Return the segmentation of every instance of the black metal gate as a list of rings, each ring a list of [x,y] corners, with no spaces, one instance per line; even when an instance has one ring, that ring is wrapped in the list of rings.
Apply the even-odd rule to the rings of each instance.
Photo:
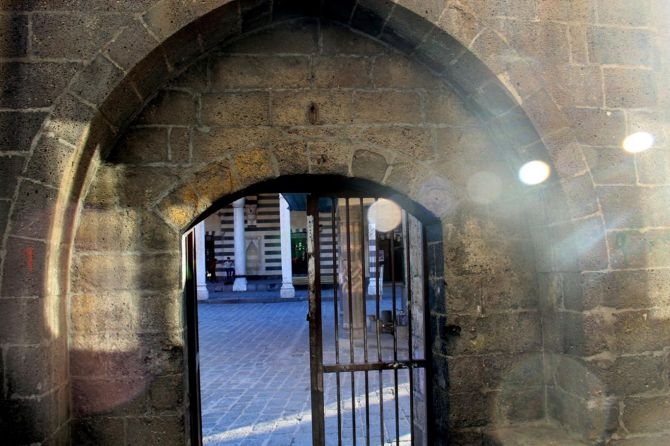
[[[387,200],[355,197],[322,197],[309,195],[307,206],[307,236],[309,295],[310,350],[313,445],[428,445],[427,413],[426,327],[423,229],[419,221]]]

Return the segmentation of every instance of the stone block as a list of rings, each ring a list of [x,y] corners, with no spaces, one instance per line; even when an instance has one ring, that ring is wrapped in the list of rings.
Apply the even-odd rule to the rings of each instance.
[[[45,129],[49,136],[57,137],[74,146],[79,146],[90,141],[91,138],[95,135],[94,130],[99,125],[100,117],[98,112],[93,110],[90,106],[83,103],[82,100],[71,95],[63,95],[59,99],[45,123]]]
[[[542,386],[544,382],[543,377],[543,363],[542,355],[538,353],[534,354],[526,354],[522,353],[517,355],[496,354],[490,355],[485,355],[481,357],[483,372],[482,379],[488,389],[500,391],[502,396],[507,396],[516,391],[527,387],[534,388]]]
[[[552,96],[558,100],[560,105],[564,107],[567,106],[598,107],[602,105],[603,101],[603,78],[601,68],[596,66],[570,65],[561,65],[548,72],[546,76],[548,81],[547,85]]]
[[[463,393],[449,393],[449,424],[450,428],[477,427],[486,425],[490,423],[493,416],[491,413],[491,394],[479,392],[465,392]]]
[[[578,220],[574,224],[574,231],[572,235],[576,248],[580,267],[585,270],[605,270],[609,265],[607,252],[609,246],[606,240],[607,235],[601,217],[597,215],[595,216]]]
[[[663,444],[670,444],[670,435],[660,434],[652,435],[638,436],[630,436],[630,438],[623,439],[619,439],[611,440],[610,443],[613,446],[657,446]]]
[[[586,145],[606,147],[619,147],[625,137],[625,117],[621,111],[612,110],[605,111],[595,108],[567,108],[566,113],[571,121],[577,137],[578,141]]]
[[[307,152],[306,143],[301,141],[277,141],[273,144],[272,153],[277,163],[279,175],[306,174],[309,172],[309,160]]]
[[[51,410],[51,401],[49,396],[37,396],[39,397],[24,399],[3,399],[0,403],[0,429],[3,433],[3,441],[12,444],[20,444],[24,442],[39,443],[52,434],[56,427],[54,422],[55,418]]]
[[[618,27],[592,26],[587,30],[588,46],[590,61],[597,64],[614,65],[647,66],[651,68],[654,64],[654,36],[650,30]]]
[[[670,226],[670,218],[666,211],[670,206],[670,187],[647,187],[643,188],[632,186],[610,186],[608,187],[598,187],[596,190],[608,229],[626,229]],[[630,209],[634,206],[638,208],[637,212],[631,213]]]
[[[211,90],[215,92],[228,89],[247,88],[302,88],[309,87],[311,78],[310,67],[310,57],[289,55],[283,56],[234,55],[222,55],[211,60]],[[272,73],[271,77],[267,73]]]
[[[548,412],[549,416],[582,437],[588,444],[597,444],[603,442],[605,438],[609,438],[617,428],[618,408],[616,401],[611,399],[593,398],[587,401],[583,400],[572,394],[550,387],[548,395]]]
[[[432,70],[440,73],[444,71],[447,66],[452,63],[468,50],[456,39],[447,32],[435,32],[430,35],[416,48],[415,52],[416,58]]]
[[[186,438],[184,420],[182,416],[176,415],[163,415],[165,416],[140,417],[127,419],[127,432],[128,444],[144,444],[148,446],[161,446],[171,443],[186,443]],[[146,432],[152,432],[151,438],[147,438]]]
[[[497,392],[493,392],[492,400],[492,408],[494,423],[501,424],[529,422],[541,420],[545,417],[545,393],[543,387],[524,386],[523,388],[507,388]]]
[[[18,156],[7,155],[5,156],[0,156],[0,198],[5,198],[9,199],[14,197],[19,175],[23,172],[24,167],[26,163],[26,157],[22,155]]]
[[[657,97],[656,77],[654,72],[650,70],[612,67],[603,69],[604,79],[605,106],[615,108],[634,108],[653,107],[658,104]]]
[[[354,152],[352,162],[352,175],[356,177],[369,179],[377,182],[381,182],[385,176],[388,167],[388,163],[383,155],[375,152],[359,149]]]
[[[4,111],[0,113],[0,154],[4,151],[13,152],[27,152],[30,148],[31,142],[35,136],[47,115],[45,112],[26,112]]]
[[[241,39],[229,45],[224,49],[226,52],[243,54],[274,54],[278,53],[297,54],[313,54],[318,52],[318,29],[314,20],[310,18],[303,18],[305,19],[294,20],[278,26],[272,27],[268,27],[255,33],[251,37]],[[243,29],[245,26],[245,11],[242,11]]]
[[[619,310],[628,309],[662,308],[670,305],[670,272],[663,269],[652,269],[643,271],[613,271],[606,273],[583,273],[583,284],[585,299],[595,305],[601,305]]]
[[[176,375],[158,376],[154,378],[150,386],[149,393],[149,402],[152,413],[172,412],[177,408],[182,407],[185,393],[184,388],[184,378],[181,373]]]
[[[416,93],[406,92],[389,91],[387,92],[354,92],[354,122],[359,123],[382,123],[415,124],[422,122],[421,103],[420,97]]]
[[[529,146],[537,142],[541,139],[535,127],[528,117],[524,110],[519,107],[513,109],[501,116],[494,118],[491,122],[493,132],[500,132],[501,140],[498,144],[506,142],[513,147],[518,147]]]
[[[670,262],[670,233],[665,229],[645,229],[644,231],[630,230],[625,230],[613,231],[608,234],[608,244],[610,252],[610,258],[611,266],[616,269],[635,268],[651,268],[665,266]]]
[[[134,377],[105,378],[95,377],[72,377],[72,399],[73,413],[77,419],[93,415],[105,415],[117,417],[124,416],[135,416],[146,413],[147,409],[146,399],[147,395],[146,389],[149,377]]]
[[[264,147],[272,137],[272,131],[269,127],[255,126],[253,127],[208,128],[196,129],[193,133],[193,160],[197,162],[206,162],[228,155],[232,152],[248,148],[259,147]]]
[[[61,94],[77,71],[81,68],[80,64],[67,62],[41,62],[37,63],[29,62],[0,62],[0,78],[4,80],[0,86],[0,108],[39,108],[52,106],[57,96]]]
[[[476,392],[483,391],[486,386],[485,378],[488,378],[488,371],[484,370],[482,359],[487,356],[453,356],[448,358],[448,366],[449,388],[451,392],[456,393]]]
[[[176,128],[170,128],[168,132],[168,160],[172,163],[183,165],[189,164],[191,160],[191,140],[192,130],[189,128],[174,127]]]
[[[5,58],[12,58],[25,57],[27,53],[28,41],[28,15],[17,15],[9,13],[0,13],[0,43],[0,57]]]
[[[43,291],[46,263],[46,244],[36,238],[47,234],[46,229],[40,233],[31,231],[37,231],[36,227],[25,222],[29,217],[23,218],[25,227],[13,222],[13,230],[22,236],[35,233],[35,239],[18,238],[9,236],[5,246],[6,251],[5,256],[2,289],[2,296],[41,296]],[[39,216],[30,216],[30,220],[42,218],[48,222],[39,222],[48,226],[51,217],[45,215]],[[24,215],[19,210],[19,215],[15,215],[15,219]]]
[[[122,139],[116,146],[108,159],[111,162],[115,163],[139,165],[164,162],[168,161],[168,128],[141,128],[131,128],[125,133]]]
[[[670,150],[664,147],[657,147],[651,150],[636,154],[635,159],[635,165],[638,176],[638,180],[640,184],[665,184],[670,174]],[[628,156],[631,164],[633,163],[632,157]]]
[[[139,116],[135,119],[135,124],[156,125],[191,125],[195,123],[196,119],[196,99],[189,93],[167,90],[162,90],[143,110]]]
[[[636,183],[636,173],[635,158],[624,152],[619,148],[599,148],[583,147],[585,158],[591,171],[591,175],[595,184],[600,185],[628,184],[632,185]]]
[[[484,317],[480,317],[460,315],[451,315],[450,324],[461,326],[461,334],[446,350],[451,355],[466,354],[499,353],[517,353],[538,351],[541,341],[539,314],[534,312],[518,312],[512,313],[490,314]]]
[[[5,343],[10,344],[37,344],[48,339],[50,334],[46,330],[44,312],[44,301],[38,298],[15,298],[3,297],[2,302],[3,310],[0,316],[0,335]],[[6,378],[10,376],[6,373],[20,373],[20,370],[12,370],[5,368]],[[3,296],[8,296],[11,294],[3,291]]]
[[[109,291],[118,291],[138,289],[151,290],[161,290],[172,289],[178,283],[180,274],[180,260],[178,255],[172,254],[144,254],[122,255],[95,255],[79,256],[74,260],[71,273],[73,282],[72,288],[78,292]]]
[[[272,178],[276,176],[275,168],[272,163],[272,159],[269,153],[266,149],[258,148],[251,148],[245,150],[239,151],[232,157],[232,164],[233,174],[238,184],[244,187],[251,185],[258,182]],[[232,187],[228,190],[232,192]]]
[[[667,421],[670,416],[670,397],[666,395],[657,395],[659,396],[636,397],[630,397],[623,399],[624,406],[622,418],[623,424],[630,433],[648,433],[661,432],[667,430]]]
[[[360,30],[367,34],[375,36],[380,33],[394,5],[393,1],[385,0],[367,0],[358,2],[350,21],[352,28]]]
[[[440,81],[427,70],[406,56],[394,53],[387,53],[374,59],[374,64],[372,68],[372,80],[376,88],[417,88],[434,89],[439,88]]]
[[[380,54],[386,52],[386,48],[364,35],[357,33],[353,33],[348,29],[334,21],[333,23],[321,23],[321,54],[328,55],[353,55],[368,56]]]
[[[182,230],[190,225],[200,212],[204,211],[208,205],[206,204],[203,209],[200,209],[198,197],[196,192],[190,184],[178,186],[173,190],[158,203],[157,210],[163,219],[176,230]]]
[[[352,151],[350,144],[337,142],[316,142],[308,144],[308,152],[310,173],[315,174],[324,173],[345,175],[349,175],[349,168],[352,155]]]
[[[562,390],[566,392],[584,399],[608,396],[606,395],[612,392],[606,385],[601,378],[600,370],[590,363],[567,356],[559,355],[552,357],[554,370],[553,370],[555,385]]]
[[[480,125],[478,121],[472,112],[466,109],[464,103],[453,91],[445,89],[433,90],[426,96],[424,105],[425,123],[446,124],[451,127],[443,130],[446,132],[459,130],[452,127],[468,127]]]
[[[76,150],[72,147],[62,143],[58,139],[42,135],[37,141],[33,148],[33,153],[23,176],[44,184],[54,187],[59,187],[65,177],[69,180],[72,173],[74,161],[72,159]]]
[[[396,7],[391,10],[390,14],[386,20],[379,38],[390,46],[397,50],[410,55],[413,51],[434,29],[433,23],[437,22],[439,14],[436,9],[444,8],[444,4],[434,5],[430,5],[428,1],[422,1],[420,7],[413,6],[408,9],[401,7]],[[432,17],[427,20],[428,16]],[[435,6],[435,10],[431,7]]]
[[[118,204],[122,206],[135,207],[141,207],[150,203],[154,203],[160,199],[165,195],[166,191],[171,189],[178,182],[178,173],[166,167],[127,167],[116,173],[117,177],[110,173],[109,183],[104,185],[105,190],[100,192],[101,194],[112,193],[117,195]],[[114,198],[100,197],[99,199],[108,201]],[[115,187],[116,191],[110,191],[109,187]]]
[[[76,444],[95,444],[101,446],[115,446],[120,441],[125,441],[125,422],[123,418],[102,417],[101,416],[88,418],[76,418],[72,423],[72,441]]]
[[[380,150],[404,154],[414,160],[423,160],[427,161],[432,159],[436,156],[434,148],[434,136],[430,129],[412,126],[377,126],[373,127],[352,127],[348,132],[350,138],[363,146],[367,146],[374,150]]]
[[[224,43],[238,36],[241,32],[242,23],[241,10],[237,4],[231,3],[222,6],[218,6],[212,11],[200,17],[193,25],[199,32],[198,38],[203,42],[203,48],[208,49],[215,45]]]
[[[581,146],[577,141],[572,130],[565,130],[543,137],[543,143],[550,155],[557,173],[559,177],[563,178],[578,175],[587,172],[589,167],[585,161],[585,157]]]
[[[655,309],[651,310],[640,310],[620,312],[614,314],[613,330],[616,335],[616,347],[619,352],[626,353],[640,353],[656,351],[660,351],[670,344],[670,322],[665,315],[667,309]]]
[[[49,347],[42,345],[35,346],[27,346],[7,348],[5,355],[5,365],[7,369],[13,371],[6,376],[7,393],[11,398],[32,397],[39,395],[47,391],[52,386],[50,356]],[[20,370],[22,373],[15,373]]]
[[[291,125],[296,125],[300,126],[309,125],[348,124],[352,120],[352,93],[339,91],[279,91],[272,93],[272,118],[273,124],[282,126]]]
[[[75,241],[76,250],[87,251],[136,251],[138,244],[138,227],[140,223],[139,217],[136,211],[129,209],[118,210],[89,208],[83,210],[80,215],[80,222]]]
[[[372,60],[364,57],[333,56],[329,57],[322,56],[314,59],[313,65],[314,81],[314,85],[318,88],[332,89],[335,88],[365,88],[371,86],[371,70]]]
[[[101,105],[107,97],[121,82],[124,76],[124,72],[116,66],[102,55],[97,55],[90,63],[80,70],[70,86],[70,90],[75,94],[87,101],[96,105]]]
[[[140,231],[139,235],[141,246],[147,250],[176,251],[180,249],[180,235],[162,219],[152,212],[142,212],[141,216]]]
[[[112,61],[128,72],[139,63],[141,59],[155,49],[157,43],[146,27],[145,27],[140,20],[134,20],[128,24],[125,28],[108,43],[103,51]]]
[[[0,199],[0,233],[4,234],[7,228],[7,224],[9,219],[9,213],[11,202],[9,199]]]
[[[128,16],[118,13],[104,14],[86,14],[69,12],[67,13],[34,13],[31,18],[31,40],[30,51],[33,56],[40,58],[56,58],[74,60],[88,60],[104,44],[110,40],[119,29],[126,25],[128,21]]]
[[[607,351],[611,350],[618,331],[610,317],[605,313],[598,312],[588,313],[561,312],[561,322],[562,338],[563,346],[562,351],[575,356],[590,356]]]
[[[242,125],[265,125],[269,124],[269,109],[270,101],[268,92],[260,91],[255,91],[251,92],[229,93],[216,93],[203,95],[201,102],[201,119],[203,125],[219,125],[223,126]]]
[[[666,362],[664,357],[651,355],[636,355],[632,356],[617,357],[614,361],[608,361],[604,360],[600,361],[594,360],[595,365],[604,384],[610,392],[617,396],[642,394],[649,393],[659,393],[663,391],[665,387],[664,382],[664,377]]]
[[[198,195],[199,207],[208,207],[214,202],[224,196],[229,194],[234,191],[233,184],[234,183],[230,162],[226,161],[211,163],[198,171],[194,173],[191,184]],[[260,162],[257,168],[262,169]],[[248,151],[253,153],[253,150]]]

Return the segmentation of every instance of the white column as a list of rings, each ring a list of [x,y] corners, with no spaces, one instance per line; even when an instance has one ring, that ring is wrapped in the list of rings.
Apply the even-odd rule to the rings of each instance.
[[[245,199],[241,198],[233,202],[234,220],[234,251],[235,279],[233,285],[233,291],[247,291],[246,266],[246,254],[244,210]]]
[[[376,228],[374,223],[368,220],[368,249],[369,271],[370,274],[367,292],[369,296],[376,296],[377,292],[380,288],[378,285],[379,280],[377,267],[376,236]]]
[[[282,284],[280,291],[280,297],[285,298],[290,298],[295,297],[295,290],[292,281],[292,260],[291,251],[290,212],[287,202],[281,193],[279,196],[280,224],[281,256]]]
[[[196,262],[196,268],[197,300],[205,300],[209,298],[206,282],[206,264],[205,233],[205,223],[203,220],[194,227]]]

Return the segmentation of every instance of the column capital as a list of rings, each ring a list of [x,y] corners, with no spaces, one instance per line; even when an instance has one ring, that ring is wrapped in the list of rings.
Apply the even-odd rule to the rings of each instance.
[[[244,206],[245,204],[245,197],[243,197],[239,199],[232,202],[232,206],[235,208],[240,208]]]

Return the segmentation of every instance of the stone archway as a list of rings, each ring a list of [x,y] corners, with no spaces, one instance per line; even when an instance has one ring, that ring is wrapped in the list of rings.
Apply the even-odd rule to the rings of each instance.
[[[481,155],[452,153],[453,159],[440,162],[427,157],[421,135],[407,130],[352,135],[343,141],[311,139],[308,133],[282,140],[274,147],[244,147],[225,159],[205,155],[198,165],[157,165],[176,161],[145,158],[122,160],[107,157],[120,133],[126,143],[142,131],[125,128],[164,79],[172,77],[213,45],[239,35],[247,19],[261,17],[252,27],[276,24],[288,17],[321,15],[309,8],[257,15],[244,4],[192,6],[162,0],[143,18],[150,30],[139,20],[126,29],[77,78],[55,108],[46,125],[47,132],[37,142],[28,172],[37,179],[33,186],[46,203],[55,203],[53,215],[18,228],[7,243],[13,253],[25,251],[25,237],[46,239],[33,247],[44,261],[45,283],[38,282],[34,274],[16,275],[8,285],[32,294],[45,293],[45,325],[55,338],[67,330],[65,297],[72,288],[72,299],[103,314],[106,308],[86,293],[93,289],[120,291],[119,309],[134,307],[135,291],[152,295],[176,292],[177,277],[168,277],[171,286],[163,288],[158,279],[163,264],[169,264],[176,249],[172,236],[220,197],[269,178],[299,171],[306,158],[312,172],[368,177],[401,191],[442,218],[451,266],[452,300],[470,294],[473,282],[479,291],[482,277],[509,252],[520,253],[509,265],[528,267],[530,237],[516,203],[489,209],[465,206],[470,161],[482,161]],[[509,179],[521,157],[546,157],[549,145],[559,176],[570,180],[551,189],[550,209],[560,217],[560,239],[568,240],[550,253],[541,243],[548,235],[536,236],[540,269],[547,269],[573,255],[572,226],[565,216],[590,215],[596,198],[584,202],[563,196],[563,189],[589,187],[579,149],[557,111],[542,90],[524,91],[502,83],[510,77],[488,48],[508,48],[501,38],[469,16],[468,25],[452,33],[459,41],[409,10],[393,6],[379,10],[360,3],[358,13],[346,18],[327,3],[323,16],[343,19],[345,31],[374,36],[386,45],[412,53],[410,67],[418,60],[442,81],[443,93],[453,99],[434,108],[467,118],[462,129],[442,136],[455,139],[445,144],[483,146],[499,164],[485,167]],[[169,356],[178,353],[180,328],[171,314],[162,322],[144,320],[141,312],[119,322],[128,327],[131,339],[112,339],[114,331],[95,325],[107,318],[86,320],[88,313],[75,313],[70,327],[74,333],[71,379],[75,395],[97,400],[85,387],[86,364],[96,363],[95,356],[77,358],[77,349],[89,345],[102,346],[124,358],[130,345],[143,336],[149,338],[147,353],[166,351],[152,360],[162,376],[154,390],[142,379],[117,387],[121,395],[109,398],[124,413],[138,414],[150,406],[156,417],[138,417],[131,423],[136,432],[148,423],[158,422],[171,427],[180,415],[166,408],[176,402],[154,404],[152,398],[180,379]],[[101,422],[116,423],[113,416],[91,416],[101,408],[76,398],[77,433]],[[454,421],[456,428],[486,425],[489,400],[481,397],[476,406],[478,414]],[[58,168],[45,172],[40,159],[55,143],[61,150]],[[180,131],[166,125],[165,130],[168,157],[176,156]],[[579,220],[581,232],[602,234],[600,216]],[[169,334],[137,330],[138,322],[170,326]],[[600,262],[597,245],[577,252],[585,262]],[[368,116],[381,116],[386,110],[412,110],[412,101],[385,107]],[[219,33],[200,33],[209,22],[232,24]],[[25,220],[25,211],[32,206],[22,194],[14,218]],[[72,228],[81,223],[69,275]],[[127,41],[146,43],[138,51],[126,52]],[[292,139],[302,139],[314,157],[292,144]],[[143,263],[148,258],[146,274],[136,275],[138,262]],[[429,138],[434,144],[441,123],[435,122]],[[375,141],[350,152],[352,142]],[[165,315],[164,303],[157,298],[158,311],[148,313]],[[384,102],[404,95],[375,95]],[[140,395],[140,403],[127,405],[132,394]],[[108,272],[113,270],[122,279],[111,283]],[[114,382],[104,373],[90,380]],[[179,87],[159,99],[180,96]],[[550,137],[541,143],[535,126]],[[200,36],[200,47],[188,44],[193,36]],[[476,326],[479,322],[467,313],[463,319]],[[500,241],[500,226],[512,236]],[[416,124],[414,113],[400,124]],[[445,338],[443,354],[453,352]],[[460,396],[465,401],[473,389],[466,389]],[[562,263],[570,272],[580,266]],[[425,104],[420,97],[423,120],[426,116]],[[448,400],[445,382],[441,401]],[[477,56],[486,61],[493,71],[486,69]],[[549,334],[558,336],[562,330],[559,326]],[[443,302],[435,303],[444,316]],[[532,110],[532,124],[524,110]],[[119,237],[109,238],[110,227]],[[470,272],[480,281],[468,281]],[[67,367],[59,362],[59,368],[67,374]],[[88,193],[82,213],[79,207]],[[151,167],[164,167],[159,174]],[[468,300],[463,308],[473,310]],[[495,323],[508,324],[504,317]],[[531,278],[516,283],[533,283]],[[444,98],[439,94],[426,100]]]
[[[341,25],[301,17],[266,29],[203,57],[161,91],[128,128],[122,139],[100,164],[88,190],[75,243],[71,290],[72,314],[71,375],[78,435],[121,416],[132,418],[133,431],[141,432],[149,423],[168,438],[184,436],[184,392],[174,391],[183,385],[183,325],[179,317],[181,301],[179,234],[221,199],[235,197],[252,185],[289,175],[326,174],[370,180],[405,195],[439,218],[441,231],[430,232],[433,300],[430,307],[435,319],[435,388],[438,435],[482,425],[492,428],[505,423],[544,418],[544,384],[523,382],[522,397],[538,403],[522,409],[513,401],[495,402],[499,383],[488,371],[479,376],[468,371],[506,369],[508,364],[524,361],[537,372],[542,369],[541,321],[531,241],[513,168],[514,160],[506,156],[486,126],[440,78],[406,56]],[[283,33],[300,36],[300,46],[286,50],[265,46]],[[458,326],[469,334],[467,340],[455,339],[445,327]],[[475,390],[484,379],[493,387],[487,394]],[[92,375],[89,367],[102,361],[107,367]],[[456,382],[447,382],[447,357]],[[452,419],[442,404],[450,400]],[[451,291],[444,300],[445,278]],[[478,195],[488,187],[497,193]]]

